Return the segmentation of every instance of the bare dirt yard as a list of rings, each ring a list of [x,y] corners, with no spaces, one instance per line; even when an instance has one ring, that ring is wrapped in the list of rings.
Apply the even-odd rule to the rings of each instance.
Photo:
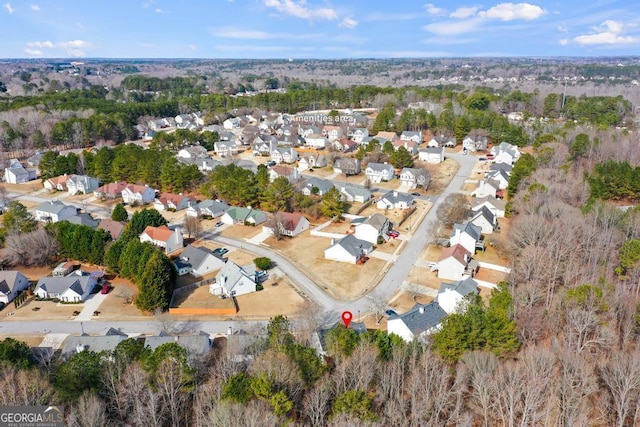
[[[478,271],[475,275],[476,279],[495,284],[507,279],[507,273],[502,272],[486,268],[480,267]]]
[[[429,195],[436,195],[441,193],[457,173],[459,166],[457,162],[450,158],[445,158],[444,162],[437,164],[433,164],[419,161],[415,163],[414,167],[419,167],[428,170],[430,174],[430,182],[426,194]]]
[[[30,181],[26,183],[20,184],[1,183],[0,186],[4,188],[9,192],[24,193],[31,193],[42,189],[43,187],[41,180],[33,180],[35,181]]]
[[[324,259],[324,251],[330,244],[329,238],[311,236],[309,231],[307,231],[292,239],[285,238],[279,241],[271,237],[263,243],[280,252],[303,271],[320,286],[336,298],[349,300],[361,295],[373,286],[372,281],[381,271],[385,264],[383,260],[371,258],[363,265],[354,265]]]
[[[402,290],[398,293],[389,301],[389,305],[392,309],[398,313],[402,313],[407,311],[411,309],[416,303],[425,304],[432,302],[434,298],[428,296],[422,295],[416,295],[410,292]]]
[[[221,236],[225,237],[237,239],[246,239],[251,238],[262,232],[262,226],[248,226],[237,224],[230,226],[226,226],[221,232]]]
[[[149,315],[139,311],[132,302],[137,292],[137,287],[130,280],[121,278],[118,276],[109,276],[108,282],[113,288],[97,310],[101,313],[98,317],[99,320],[121,320],[125,319],[129,320],[144,319],[148,319]]]

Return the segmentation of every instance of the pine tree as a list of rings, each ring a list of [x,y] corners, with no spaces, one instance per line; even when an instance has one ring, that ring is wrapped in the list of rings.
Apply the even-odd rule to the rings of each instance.
[[[325,216],[339,220],[342,213],[344,209],[344,204],[341,199],[339,191],[333,186],[323,197],[320,206],[320,212]]]
[[[139,310],[150,312],[156,309],[167,309],[169,304],[170,295],[173,289],[175,282],[175,271],[169,259],[163,253],[157,252],[152,255],[147,264],[144,272],[138,283],[138,294],[135,300],[135,305]]]
[[[126,210],[122,204],[118,203],[119,204],[116,204],[113,210],[111,215],[111,219],[114,221],[126,221],[128,218],[128,214]]]

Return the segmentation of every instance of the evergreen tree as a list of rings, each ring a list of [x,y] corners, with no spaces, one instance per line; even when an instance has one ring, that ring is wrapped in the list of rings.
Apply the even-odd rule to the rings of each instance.
[[[293,199],[295,191],[292,185],[286,177],[277,177],[266,189],[263,194],[261,205],[263,209],[269,212],[289,212],[291,211]]]
[[[118,203],[119,204],[116,204],[113,210],[111,215],[111,219],[115,221],[126,221],[128,218],[128,213],[125,208],[122,204]]]
[[[37,226],[37,222],[27,210],[25,206],[19,202],[14,200],[8,204],[7,211],[2,218],[2,223],[8,234],[9,233],[26,233],[35,230]]]
[[[328,192],[323,195],[320,205],[320,211],[322,215],[332,218],[337,221],[339,220],[342,213],[344,209],[344,204],[341,198],[339,191],[333,186]]]
[[[138,283],[138,294],[135,299],[135,306],[142,311],[151,312],[156,309],[160,309],[164,310],[168,308],[171,293],[175,284],[175,269],[169,259],[163,253],[157,252],[152,255],[147,264],[144,272]]]
[[[413,167],[413,160],[412,156],[405,147],[400,147],[392,153],[389,160],[390,162],[395,168],[400,169],[406,167]]]

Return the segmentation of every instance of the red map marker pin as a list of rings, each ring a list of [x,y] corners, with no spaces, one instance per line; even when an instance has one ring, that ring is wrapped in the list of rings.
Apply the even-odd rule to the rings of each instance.
[[[351,312],[349,311],[344,311],[341,316],[344,324],[348,328],[353,316]]]

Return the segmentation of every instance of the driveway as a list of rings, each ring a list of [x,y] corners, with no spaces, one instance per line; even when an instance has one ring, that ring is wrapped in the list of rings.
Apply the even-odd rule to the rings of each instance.
[[[248,242],[255,245],[259,245],[261,244],[267,239],[273,235],[271,232],[264,230],[263,231],[259,233],[251,238],[245,240]]]
[[[99,291],[98,293],[89,295],[89,297],[85,300],[83,309],[79,315],[75,317],[74,321],[91,321],[93,314],[93,312],[97,310],[102,303],[110,294],[101,294]]]

